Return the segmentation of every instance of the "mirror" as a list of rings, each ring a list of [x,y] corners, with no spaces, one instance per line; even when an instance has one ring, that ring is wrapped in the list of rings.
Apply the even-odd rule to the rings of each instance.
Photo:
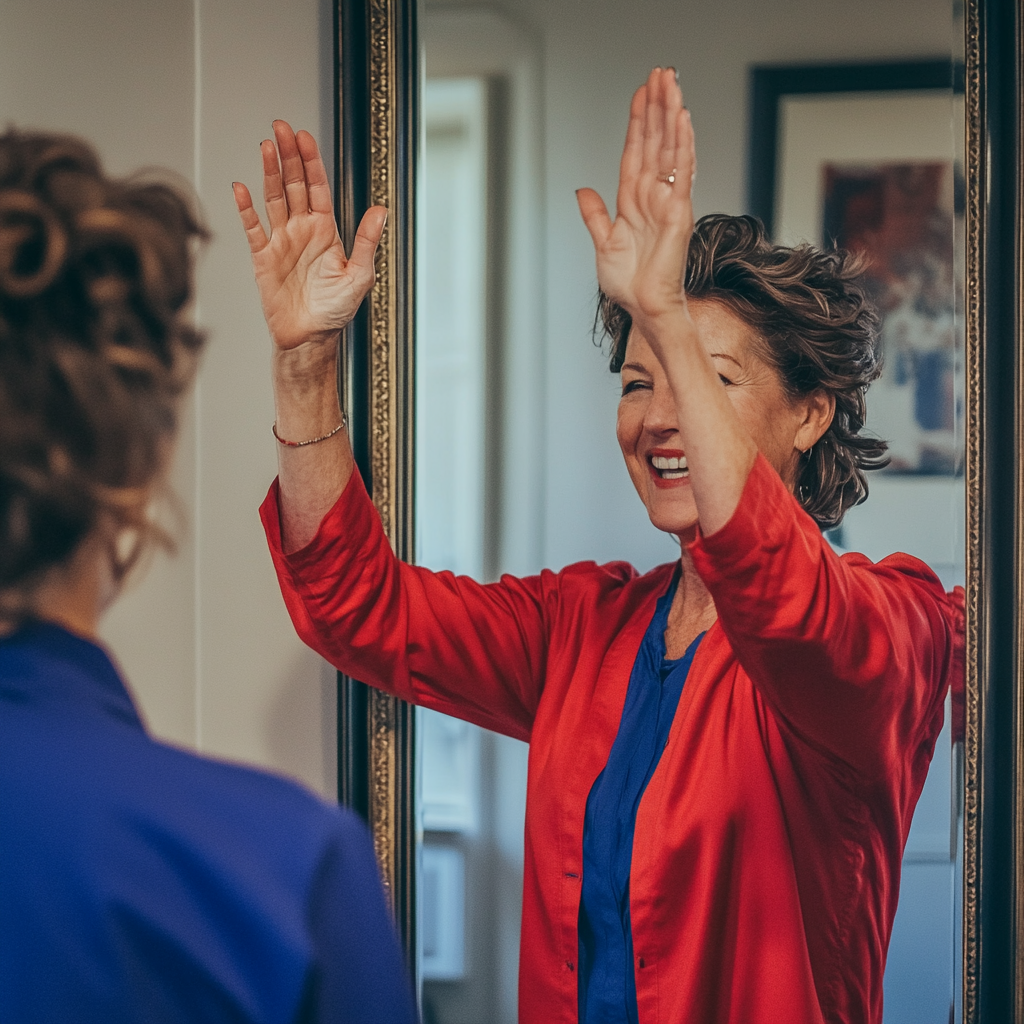
[[[424,67],[417,230],[415,548],[418,563],[483,579],[555,569],[581,559],[629,561],[642,572],[676,557],[671,538],[651,527],[623,469],[614,436],[617,382],[590,341],[596,285],[591,244],[575,208],[574,187],[592,185],[613,200],[628,97],[652,63],[677,65],[698,138],[697,213],[749,210],[752,176],[778,179],[772,206],[763,212],[779,241],[866,245],[842,219],[858,217],[878,249],[875,297],[882,309],[886,372],[870,391],[867,429],[891,440],[892,468],[870,476],[871,500],[849,513],[834,542],[877,560],[900,549],[928,561],[948,590],[964,583],[962,205],[953,196],[963,118],[951,88],[953,13],[945,0],[899,13],[884,5],[732,4],[732,10],[653,2],[639,12],[614,4],[592,5],[505,3],[499,11],[426,4],[419,21]],[[421,709],[419,964],[425,1019],[442,1024],[517,1020],[516,977],[527,747],[517,741]],[[912,1023],[962,1018],[953,914],[962,783],[947,715],[903,858],[901,892],[885,977],[885,1021]],[[777,99],[777,161],[757,168],[747,158],[753,112],[766,104],[749,92],[752,68],[765,64],[822,65],[835,75],[837,65],[926,57],[945,59],[945,78],[917,90],[912,73],[903,81],[824,81],[818,87],[790,85]],[[879,243],[878,234],[906,229],[913,204],[923,205],[914,242]],[[864,220],[857,204],[879,206]]]
[[[416,341],[416,553],[419,563],[485,580],[586,560],[627,560],[642,571],[674,557],[671,539],[651,528],[622,467],[613,436],[615,384],[589,340],[596,287],[591,246],[574,204],[573,187],[592,183],[612,200],[628,99],[650,62],[676,65],[695,121],[699,170],[694,196],[697,213],[750,210],[751,176],[778,177],[771,209],[777,241],[870,246],[842,221],[859,215],[877,250],[876,298],[882,309],[887,371],[869,393],[867,430],[891,440],[892,468],[870,477],[871,500],[850,512],[834,541],[875,560],[901,550],[927,560],[948,589],[965,584],[963,386],[963,196],[955,203],[953,178],[962,166],[963,113],[949,87],[954,14],[943,0],[900,12],[868,2],[827,8],[799,3],[733,6],[732,18],[696,5],[648,3],[639,12],[614,5],[528,4],[505,3],[500,11],[427,4],[419,15],[425,74],[421,102]],[[513,1021],[527,759],[524,744],[427,711],[419,712],[421,849],[419,959],[425,1018],[446,1024],[472,1020]],[[903,857],[901,896],[888,957],[885,991],[886,1021],[961,1020],[954,927],[954,862],[964,779],[953,751],[948,713]],[[915,81],[828,81],[778,96],[777,164],[757,167],[744,159],[759,98],[748,95],[752,68],[777,62],[827,67],[894,57],[945,57],[945,88],[915,88]],[[880,243],[879,233],[906,228],[913,204],[922,205],[915,242]],[[857,214],[857,203],[889,204],[887,213]]]
[[[383,22],[370,28],[370,94],[382,97],[401,75],[372,56],[386,18],[406,18],[406,27],[382,47],[381,55],[422,47],[423,88],[387,93],[400,111],[419,113],[419,162],[371,144],[388,105],[371,108],[370,146],[348,162],[368,161],[371,198],[401,200],[419,208],[415,375],[405,323],[387,319],[391,285],[377,290],[368,325],[390,325],[405,368],[392,380],[416,393],[416,431],[368,443],[369,450],[416,452],[415,470],[379,489],[385,504],[404,487],[415,490],[416,519],[393,533],[397,546],[430,567],[467,568],[485,578],[587,559],[626,559],[642,570],[673,558],[671,543],[651,529],[622,472],[612,435],[617,384],[589,340],[595,289],[590,243],[578,220],[572,190],[586,183],[613,198],[627,96],[655,61],[679,65],[698,135],[697,211],[754,209],[747,148],[751,130],[750,75],[753,67],[906,63],[920,58],[955,62],[966,39],[966,227],[961,220],[955,169],[964,120],[946,89],[948,136],[940,151],[871,153],[876,182],[864,184],[862,161],[837,152],[830,157],[833,195],[895,186],[878,168],[941,163],[930,203],[944,255],[945,295],[923,318],[940,342],[914,344],[892,363],[915,367],[876,390],[917,434],[900,439],[901,465],[871,481],[879,512],[871,523],[871,502],[850,514],[842,541],[882,555],[896,546],[919,550],[948,586],[967,581],[966,746],[958,751],[948,730],[940,738],[903,863],[903,898],[890,946],[886,1019],[1009,1020],[1018,982],[1013,964],[1017,775],[1004,769],[1016,760],[1015,563],[996,554],[1018,530],[1012,488],[998,473],[994,444],[1012,465],[1016,443],[1016,299],[1012,284],[990,262],[994,252],[1015,267],[1019,174],[1011,131],[998,143],[992,125],[1006,125],[1017,82],[1008,15],[992,3],[951,10],[946,4],[716,6],[713,13],[651,3],[638,10],[508,2],[485,11],[464,4],[419,8],[398,2],[375,7]],[[374,825],[386,853],[408,850],[417,827],[424,838],[420,874],[392,872],[395,888],[419,886],[419,950],[426,1016],[437,1020],[516,1019],[508,951],[515,948],[517,877],[524,751],[516,742],[425,715],[416,719],[419,786],[404,815]],[[370,730],[370,765],[408,744],[412,727]],[[936,526],[945,523],[930,541],[898,532],[907,522]],[[393,245],[409,245],[414,223],[392,221]],[[829,214],[815,198],[819,237]],[[884,127],[877,112],[863,118],[868,129]],[[386,189],[372,181],[378,172],[392,175]],[[967,281],[962,308],[954,284]],[[586,451],[586,458],[565,459],[565,450]],[[398,808],[400,784],[386,809]],[[358,353],[358,329],[348,343]]]

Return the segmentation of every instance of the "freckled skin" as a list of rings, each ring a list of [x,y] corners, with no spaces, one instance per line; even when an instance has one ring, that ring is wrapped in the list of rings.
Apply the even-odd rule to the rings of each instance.
[[[634,328],[629,337],[621,376],[623,393],[619,403],[616,433],[631,479],[655,527],[676,535],[683,544],[695,539],[698,515],[689,479],[685,477],[668,487],[656,485],[648,457],[653,449],[667,449],[678,455],[685,454],[679,434],[676,404],[664,370],[644,337]],[[791,489],[795,486],[799,455],[796,439],[807,416],[806,401],[789,401],[778,374],[757,355],[756,340],[750,328],[726,307],[713,300],[689,300],[688,306],[702,344],[711,356],[736,413],[758,448]]]

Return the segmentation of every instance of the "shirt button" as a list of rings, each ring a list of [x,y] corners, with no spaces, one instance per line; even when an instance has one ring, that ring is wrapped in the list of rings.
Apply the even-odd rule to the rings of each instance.
[[[643,957],[640,957],[638,961],[639,966],[641,969],[645,968],[645,961]]]
[[[572,962],[567,961],[566,964],[567,969],[571,972],[575,971],[574,970],[574,963]]]

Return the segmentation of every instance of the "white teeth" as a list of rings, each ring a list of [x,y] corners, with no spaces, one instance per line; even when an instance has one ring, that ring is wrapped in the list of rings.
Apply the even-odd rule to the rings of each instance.
[[[654,467],[660,471],[673,471],[680,470],[685,472],[688,468],[685,456],[680,458],[675,457],[653,456],[651,460]],[[677,475],[670,478],[677,478]]]

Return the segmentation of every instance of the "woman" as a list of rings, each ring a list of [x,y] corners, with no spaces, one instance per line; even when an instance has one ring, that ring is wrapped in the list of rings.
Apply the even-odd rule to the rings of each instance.
[[[280,474],[261,510],[285,599],[300,635],[345,672],[408,699],[530,742],[519,1015],[525,1022],[880,1022],[885,953],[897,902],[901,853],[942,720],[944,694],[961,652],[958,612],[926,565],[904,555],[874,565],[861,555],[836,556],[820,533],[867,493],[862,470],[884,463],[884,446],[861,437],[865,386],[877,373],[873,318],[843,256],[772,247],[749,219],[715,217],[694,227],[689,193],[695,166],[692,131],[673,72],[657,69],[633,98],[614,222],[594,191],[579,192],[623,385],[616,432],[631,478],[655,526],[680,538],[681,559],[640,576],[630,566],[585,564],[489,585],[406,565],[394,558],[353,464],[335,389],[336,335],[369,285],[382,211],[368,212],[348,264],[333,228],[325,174],[312,139],[279,122],[263,153],[270,236],[265,235],[243,186],[235,189],[272,335]]]
[[[158,742],[146,733],[126,686],[96,636],[100,619],[139,553],[160,536],[149,510],[163,488],[181,401],[193,378],[203,339],[186,316],[193,294],[193,244],[206,235],[186,199],[171,187],[145,179],[111,180],[86,143],[66,137],[10,131],[0,136],[0,1019],[9,1024],[80,1022],[411,1022],[415,1015],[396,936],[390,923],[366,829],[348,813],[327,805],[295,784],[255,770],[212,761]]]

